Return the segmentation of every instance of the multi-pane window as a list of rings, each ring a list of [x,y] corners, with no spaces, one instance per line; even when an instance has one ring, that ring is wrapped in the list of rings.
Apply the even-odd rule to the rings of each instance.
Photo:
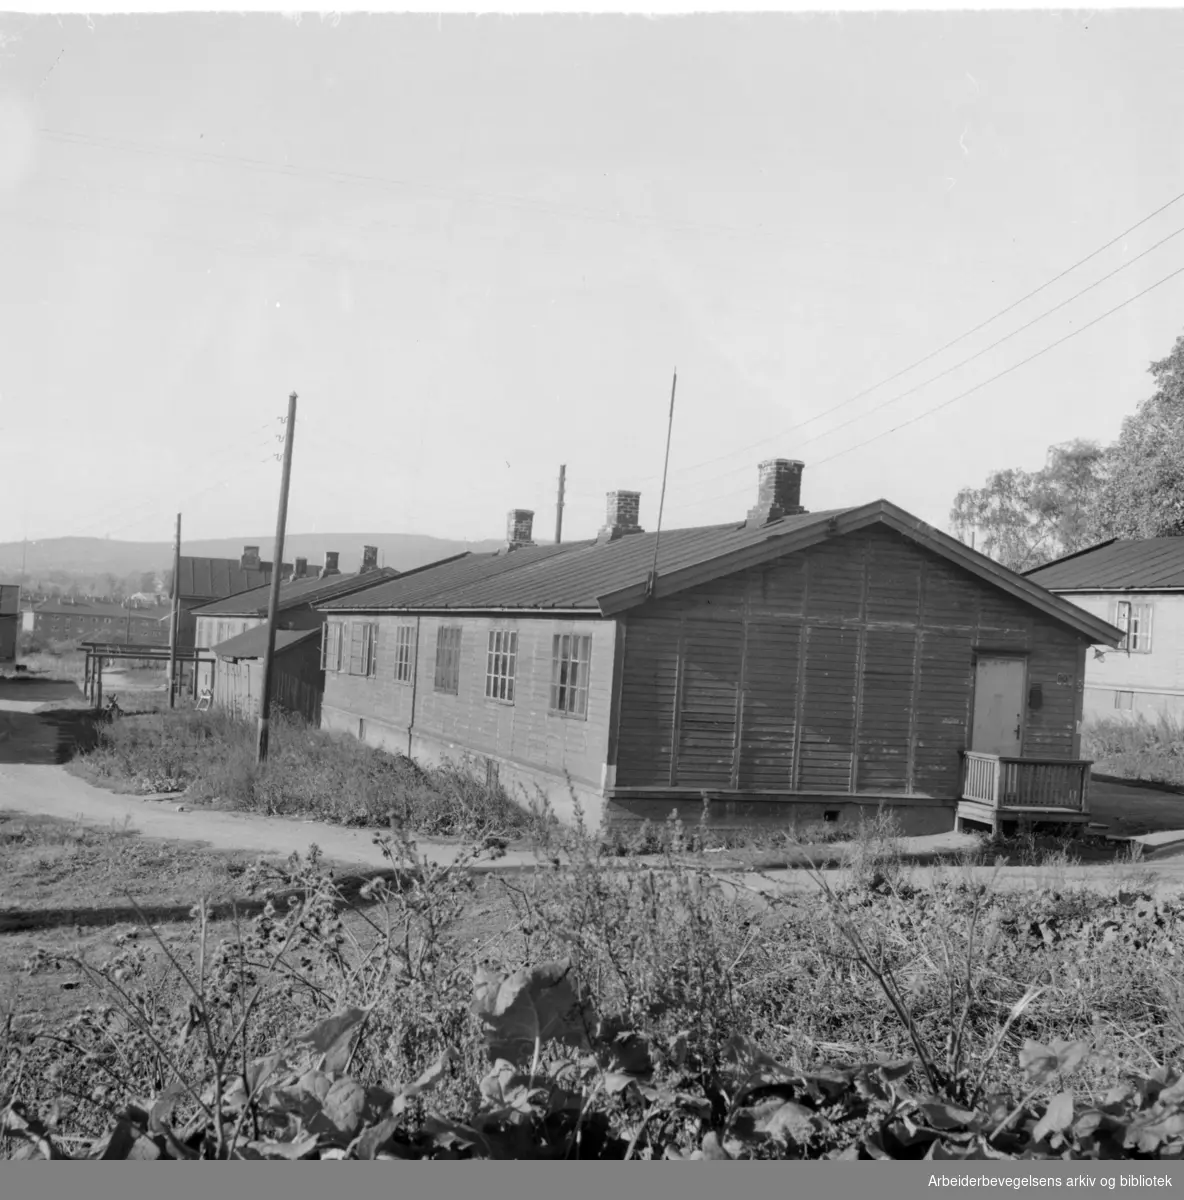
[[[458,695],[462,627],[458,626],[442,626],[438,628],[435,667],[434,689],[438,692]]]
[[[553,652],[550,708],[553,712],[586,718],[587,713],[591,639],[588,635],[554,635],[553,640]]]
[[[410,625],[399,625],[396,630],[395,655],[395,679],[399,682],[410,682],[412,678],[412,669],[413,657],[412,650],[414,631],[414,627]]]
[[[373,623],[353,622],[350,627],[348,674],[368,677],[376,674],[376,647],[378,626]]]
[[[1151,653],[1152,606],[1121,601],[1116,604],[1114,623],[1125,635],[1118,649],[1133,653]]]
[[[324,628],[322,644],[322,656],[321,665],[323,670],[330,672],[340,672],[342,667],[342,640],[343,622],[327,622]]]
[[[486,684],[485,691],[486,697],[513,704],[517,653],[517,631],[493,630],[488,635]]]

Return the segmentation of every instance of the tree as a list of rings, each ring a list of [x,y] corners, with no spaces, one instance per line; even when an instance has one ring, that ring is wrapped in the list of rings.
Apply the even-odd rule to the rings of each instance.
[[[1101,499],[1109,477],[1109,453],[1095,442],[1076,440],[1049,448],[1044,468],[1032,473],[1012,468],[991,473],[983,488],[963,488],[956,497],[949,518],[956,535],[967,541],[973,536],[979,548],[1016,572],[1029,570],[1062,555],[1082,549],[1104,536]]]
[[[1148,368],[1157,385],[1154,395],[1140,403],[1135,413],[1124,420],[1118,442],[1108,450],[1108,479],[1101,498],[1106,515],[1104,526],[1107,536],[1137,538],[1184,535],[1184,335],[1177,338],[1171,354]]]

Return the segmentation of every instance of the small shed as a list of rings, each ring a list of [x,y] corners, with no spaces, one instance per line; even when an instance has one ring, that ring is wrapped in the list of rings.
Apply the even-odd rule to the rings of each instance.
[[[321,628],[307,630],[276,630],[271,699],[280,708],[299,715],[313,724],[319,724],[325,677],[320,665]],[[213,647],[216,663],[212,693],[212,705],[245,720],[258,717],[267,639],[267,626],[262,624]]]

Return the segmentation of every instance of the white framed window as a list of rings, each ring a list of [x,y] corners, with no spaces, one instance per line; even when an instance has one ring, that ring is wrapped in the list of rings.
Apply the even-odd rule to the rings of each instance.
[[[555,713],[583,718],[587,716],[591,637],[587,635],[554,635],[553,640],[553,653],[550,704],[550,710]]]
[[[457,695],[459,691],[459,672],[462,635],[462,626],[453,625],[438,627],[434,685],[434,689],[438,692]]]
[[[397,682],[407,683],[411,682],[412,674],[414,626],[404,624],[398,626],[396,630],[395,653],[395,678]]]
[[[1133,653],[1150,653],[1152,644],[1152,625],[1153,607],[1148,604],[1136,604],[1126,601],[1120,601],[1116,604],[1112,621],[1125,635],[1118,649]]]
[[[338,621],[326,622],[323,630],[321,664],[322,669],[328,672],[339,673],[342,668],[342,640],[343,623]]]
[[[348,674],[366,677],[373,676],[376,672],[376,665],[377,624],[366,622],[352,622],[350,628]]]
[[[491,630],[488,635],[486,682],[485,693],[486,697],[510,704],[514,704],[514,696],[517,650],[517,632],[508,630]]]

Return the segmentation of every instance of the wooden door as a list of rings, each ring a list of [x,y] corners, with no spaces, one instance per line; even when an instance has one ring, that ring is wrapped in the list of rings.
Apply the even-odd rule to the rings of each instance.
[[[1012,657],[981,657],[977,660],[971,745],[971,751],[1018,758],[1022,751],[1025,706],[1026,664],[1025,659]]]

